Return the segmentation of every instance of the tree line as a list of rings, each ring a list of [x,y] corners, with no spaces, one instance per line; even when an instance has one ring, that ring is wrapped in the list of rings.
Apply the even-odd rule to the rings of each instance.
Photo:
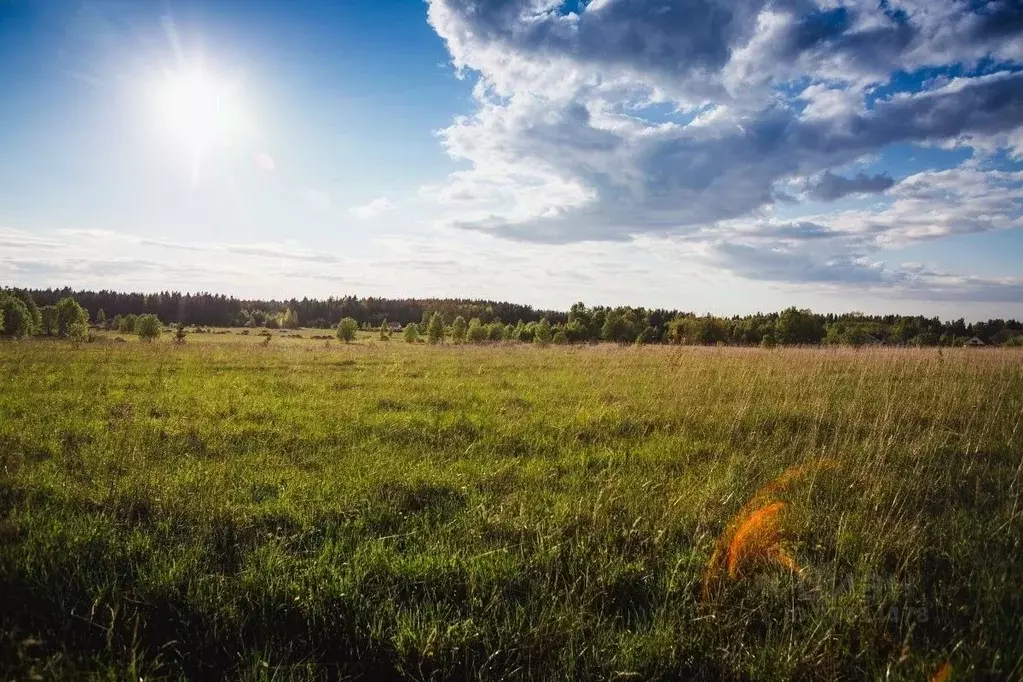
[[[23,336],[33,333],[72,336],[72,325],[79,336],[91,321],[96,326],[136,334],[139,319],[146,315],[145,329],[161,329],[163,322],[200,326],[239,326],[265,328],[333,328],[342,340],[352,340],[358,329],[378,329],[383,339],[399,329],[406,341],[473,343],[508,341],[547,344],[596,343],[770,346],[807,344],[951,346],[964,344],[975,338],[988,345],[1023,345],[1023,325],[1019,321],[998,319],[967,324],[963,319],[943,321],[936,317],[889,315],[879,316],[860,313],[822,314],[794,307],[778,312],[726,317],[672,310],[631,307],[587,306],[580,301],[566,311],[539,310],[514,303],[464,299],[393,299],[347,296],[323,299],[245,300],[207,293],[164,292],[155,294],[77,291],[66,289],[36,290],[11,289],[0,291],[0,328],[5,336]]]
[[[588,307],[578,302],[566,313],[564,322],[552,322],[545,317],[535,322],[502,323],[499,319],[485,322],[480,318],[466,319],[460,315],[449,321],[440,313],[426,314],[422,323],[405,325],[403,332],[405,341],[414,342],[424,335],[429,342],[482,343],[497,341],[513,341],[542,344],[563,344],[609,342],[624,344],[729,345],[772,347],[778,345],[871,345],[946,346],[965,345],[975,338],[987,345],[1023,346],[1023,324],[1014,320],[994,320],[968,324],[962,319],[947,322],[921,316],[870,316],[859,313],[838,315],[813,313],[809,310],[792,307],[777,313],[724,317],[675,312],[670,313],[627,307]],[[390,332],[381,326],[381,336],[386,338]],[[348,317],[352,326],[357,322]]]
[[[504,302],[464,299],[390,299],[374,297],[361,298],[351,295],[321,299],[245,300],[207,292],[197,293],[167,292],[147,293],[125,293],[108,290],[95,291],[61,288],[29,291],[39,305],[51,305],[63,298],[73,298],[94,315],[102,308],[109,319],[117,315],[155,314],[163,321],[191,325],[221,327],[259,327],[280,325],[283,316],[290,310],[304,327],[333,328],[342,318],[351,317],[360,323],[376,327],[385,319],[402,325],[421,321],[425,312],[439,312],[452,319],[456,316],[477,317],[488,322],[494,319],[536,321],[544,317],[554,321],[564,320],[565,312],[535,309],[530,306]]]

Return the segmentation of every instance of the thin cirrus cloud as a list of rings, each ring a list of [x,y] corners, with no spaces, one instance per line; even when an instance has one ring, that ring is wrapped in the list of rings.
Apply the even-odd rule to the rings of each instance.
[[[461,74],[476,76],[475,109],[438,133],[448,155],[470,165],[431,190],[448,226],[522,242],[545,244],[634,240],[641,236],[679,244],[707,264],[749,279],[887,289],[929,299],[939,295],[951,300],[1012,300],[1020,294],[1019,280],[915,271],[891,263],[890,249],[954,235],[1021,228],[1021,175],[996,165],[997,158],[1023,160],[1023,6],[1006,0],[982,3],[923,0],[822,2],[747,0],[592,0],[573,9],[559,0],[429,0],[428,17]],[[907,176],[864,165],[895,145],[972,150],[974,158],[953,167],[936,166]],[[860,200],[858,209],[841,203]]]

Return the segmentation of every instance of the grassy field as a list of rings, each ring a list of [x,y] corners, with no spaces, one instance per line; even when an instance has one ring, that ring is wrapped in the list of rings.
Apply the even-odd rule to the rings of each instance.
[[[351,346],[307,338],[298,338],[190,334],[187,344],[114,342],[110,334],[91,344],[34,341],[0,344],[0,678],[215,679],[929,679],[948,662],[954,679],[1020,679],[1023,661],[1023,353],[1005,350],[781,350],[650,347],[434,347],[365,339]]]

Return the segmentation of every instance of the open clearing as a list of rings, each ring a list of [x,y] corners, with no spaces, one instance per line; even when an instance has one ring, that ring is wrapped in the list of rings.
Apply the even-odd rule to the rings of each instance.
[[[366,340],[347,346],[334,341],[192,334],[186,344],[101,341],[80,346],[50,340],[0,344],[0,677],[315,679],[927,679],[949,661],[956,679],[1018,679],[1023,672],[1023,353],[1009,350],[780,350],[654,347],[438,347]]]

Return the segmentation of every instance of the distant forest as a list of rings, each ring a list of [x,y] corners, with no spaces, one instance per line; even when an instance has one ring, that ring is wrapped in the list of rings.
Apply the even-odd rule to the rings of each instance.
[[[753,345],[833,343],[854,345],[877,344],[940,346],[962,345],[977,338],[986,345],[1023,345],[1023,325],[1019,321],[998,319],[973,323],[920,316],[845,314],[819,314],[803,309],[791,308],[775,313],[720,317],[677,310],[574,305],[568,311],[542,310],[525,305],[504,302],[463,299],[397,299],[345,296],[322,299],[246,300],[208,293],[163,292],[150,294],[63,289],[19,290],[22,297],[28,294],[38,307],[54,306],[63,299],[75,299],[88,313],[90,320],[111,326],[113,318],[154,314],[163,322],[192,326],[295,327],[333,328],[344,318],[353,318],[360,326],[376,328],[385,323],[404,326],[416,323],[423,331],[433,314],[439,314],[447,327],[459,329],[471,321],[488,328],[486,339],[532,340],[532,330],[543,322],[554,343],[580,343],[591,342]]]

